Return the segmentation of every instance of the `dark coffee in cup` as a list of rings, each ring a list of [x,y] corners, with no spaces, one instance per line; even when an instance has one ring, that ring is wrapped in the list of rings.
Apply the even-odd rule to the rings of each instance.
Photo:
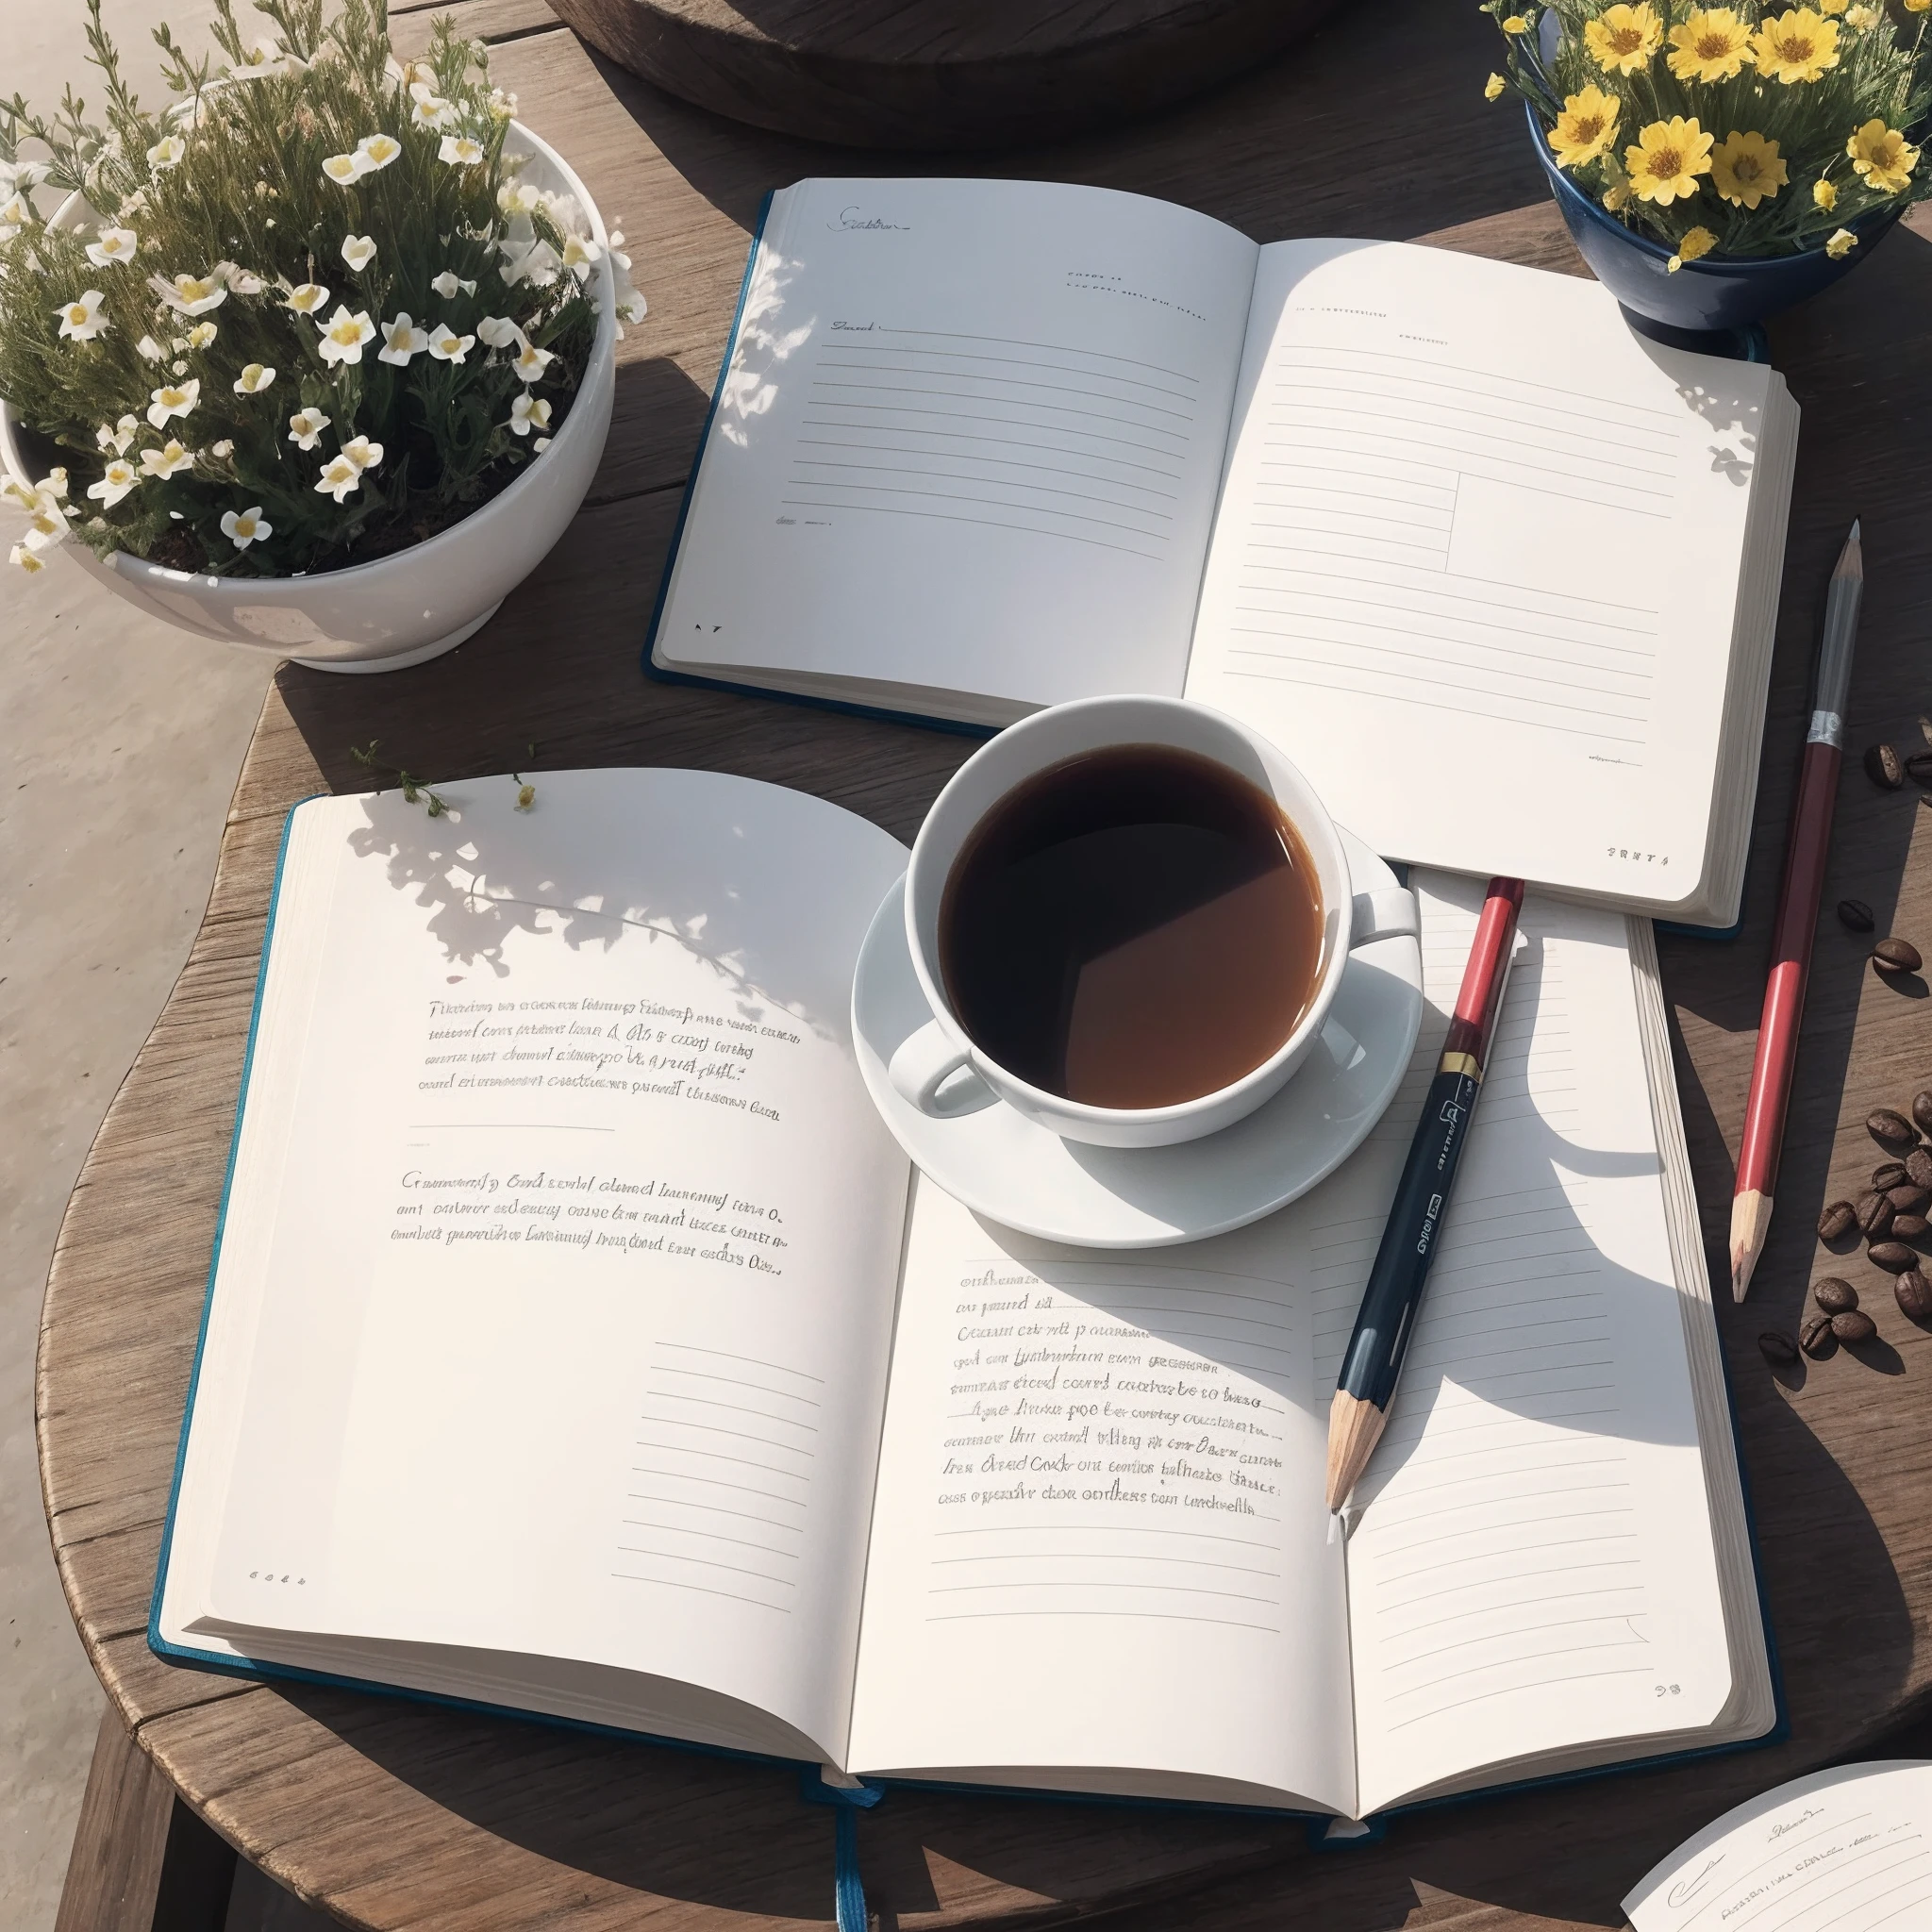
[[[1028,1085],[1076,1102],[1109,1108],[1158,1108],[1197,1099],[1241,1079],[1284,1046],[1316,993],[1323,966],[1324,909],[1315,863],[1275,800],[1239,774],[1206,756],[1166,745],[1126,743],[1067,758],[1019,784],[989,811],[951,866],[940,907],[939,954],[946,992],[959,1024],[987,1056]]]

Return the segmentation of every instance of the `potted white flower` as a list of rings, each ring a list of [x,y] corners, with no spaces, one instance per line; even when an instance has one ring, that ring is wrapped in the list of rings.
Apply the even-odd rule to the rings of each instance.
[[[0,491],[25,521],[9,544],[12,564],[32,572],[59,542],[120,594],[191,630],[334,669],[392,669],[445,651],[475,630],[557,541],[589,489],[609,424],[620,324],[642,316],[622,247],[562,158],[514,119],[514,101],[491,86],[484,49],[439,21],[426,57],[399,66],[371,0],[351,0],[328,22],[320,0],[259,0],[275,34],[245,39],[226,0],[213,32],[225,60],[192,60],[158,27],[175,101],[162,117],[140,108],[90,0],[92,57],[107,80],[106,127],[86,124],[73,102],[50,124],[16,99],[0,109]]]

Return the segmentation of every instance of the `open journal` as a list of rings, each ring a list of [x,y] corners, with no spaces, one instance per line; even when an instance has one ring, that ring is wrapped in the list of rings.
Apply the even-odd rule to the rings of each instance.
[[[1429,1016],[1403,1097],[1348,1166],[1276,1218],[1178,1251],[1063,1250],[982,1222],[913,1175],[867,1101],[849,1038],[850,978],[866,924],[907,854],[871,824],[807,795],[712,774],[611,770],[545,775],[526,815],[508,779],[448,787],[452,816],[432,821],[393,793],[308,801],[292,814],[152,1632],[161,1654],[304,1669],[882,1775],[1251,1804],[1356,1816],[1436,1793],[1754,1737],[1775,1720],[1747,1529],[1646,924],[1533,898],[1485,1097],[1400,1397],[1347,1541],[1331,1541],[1322,1497],[1326,1419],[1341,1350],[1466,953],[1481,887],[1421,878]]]
[[[1775,371],[1669,349],[1630,331],[1610,293],[1591,282],[1419,246],[1325,240],[1257,245],[1220,222],[1163,202],[1093,188],[1008,181],[814,179],[771,198],[648,648],[657,671],[958,721],[1001,724],[1048,703],[1111,691],[1187,694],[1259,727],[1304,769],[1337,818],[1389,858],[1529,880],[1693,924],[1733,924],[1746,858],[1799,416]]]

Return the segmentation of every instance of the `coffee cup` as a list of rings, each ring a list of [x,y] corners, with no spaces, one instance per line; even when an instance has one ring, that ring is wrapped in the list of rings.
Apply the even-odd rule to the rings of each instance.
[[[919,986],[933,1017],[892,1055],[889,1074],[896,1091],[923,1111],[941,1119],[999,1103],[1064,1139],[1112,1147],[1159,1147],[1212,1134],[1244,1118],[1283,1090],[1320,1038],[1354,941],[1376,930],[1381,908],[1355,900],[1341,841],[1321,800],[1300,772],[1266,739],[1214,708],[1177,699],[1123,694],[1074,701],[1041,710],[1000,733],[968,758],[934,803],[915,841],[904,894],[907,942]],[[1155,746],[1223,768],[1272,803],[1317,897],[1302,969],[1313,964],[1307,995],[1290,1030],[1257,1064],[1208,1091],[1157,1105],[1098,1105],[1059,1092],[1001,1062],[968,1028],[948,988],[941,929],[949,879],[983,830],[1028,782],[1066,766],[1074,785],[1094,757]]]

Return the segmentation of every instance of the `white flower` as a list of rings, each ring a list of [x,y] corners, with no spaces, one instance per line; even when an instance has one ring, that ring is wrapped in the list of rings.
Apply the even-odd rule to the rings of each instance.
[[[201,278],[185,274],[178,274],[169,279],[157,275],[149,278],[149,284],[167,304],[184,315],[199,316],[221,305],[227,298],[228,291],[218,273]]]
[[[445,134],[440,143],[438,152],[440,160],[454,166],[467,166],[478,163],[484,158],[484,150],[480,143],[466,136]]]
[[[358,142],[357,153],[363,158],[368,171],[379,170],[388,166],[402,153],[402,145],[393,136],[379,132],[363,138]]]
[[[201,322],[190,330],[187,337],[189,346],[197,350],[206,348],[215,341],[217,336],[217,325],[209,322]]]
[[[497,198],[498,204],[503,212],[513,217],[526,217],[542,205],[543,197],[534,187],[516,181],[506,181],[499,189]],[[507,155],[505,160],[507,166],[512,158]]]
[[[236,394],[254,395],[267,390],[275,382],[276,372],[274,367],[251,361],[244,367],[232,386]]]
[[[458,291],[470,295],[475,295],[477,285],[476,280],[460,278],[447,268],[433,278],[430,285],[433,291],[445,300],[453,299]]]
[[[461,364],[476,339],[472,335],[459,335],[445,324],[439,324],[429,332],[428,350],[433,358]]]
[[[37,486],[38,490],[58,499],[66,497],[68,492],[69,474],[63,465],[50,469],[48,475]]]
[[[348,235],[343,240],[341,249],[341,257],[352,270],[359,273],[375,257],[377,251],[376,244],[371,237]]]
[[[221,531],[240,549],[245,549],[255,541],[266,539],[273,534],[273,525],[262,519],[261,505],[257,505],[239,513],[232,511],[224,512],[220,520]]]
[[[45,179],[49,171],[45,164],[29,161],[15,160],[11,161],[0,161],[0,195],[11,195],[17,192],[29,192]]]
[[[373,467],[381,461],[384,452],[383,445],[370,441],[366,435],[359,435],[341,446],[341,456],[360,471]]]
[[[59,337],[84,341],[92,340],[109,325],[109,320],[101,307],[104,298],[101,291],[92,289],[83,292],[77,299],[58,306],[54,312],[60,317]]]
[[[112,263],[132,261],[138,250],[139,241],[136,231],[128,228],[109,226],[99,230],[96,241],[87,246],[86,252],[89,259],[95,266],[107,266]]]
[[[514,116],[518,103],[516,94],[498,88],[491,88],[488,104],[492,117],[501,120],[508,120]]]
[[[309,315],[319,311],[329,298],[330,291],[325,286],[310,282],[301,285],[291,290],[286,297],[286,306],[299,314]]]
[[[548,429],[551,420],[551,406],[548,401],[534,397],[525,390],[513,399],[511,418],[508,425],[513,434],[522,437],[529,435],[532,427],[541,430]]]
[[[506,286],[526,281],[537,288],[547,288],[557,281],[562,259],[547,242],[536,237],[527,216],[518,216],[511,225],[508,237],[497,244],[505,261],[500,272]]]
[[[221,276],[232,292],[244,295],[255,295],[262,292],[266,285],[262,277],[242,268],[234,263],[225,260],[217,264],[212,274]]]
[[[17,193],[8,198],[0,207],[0,241],[10,241],[33,221],[33,209],[25,196]]]
[[[537,347],[524,339],[520,341],[519,352],[510,364],[524,384],[532,384],[541,379],[549,362],[555,359],[554,354]]]
[[[15,491],[16,500],[25,497],[30,529],[25,541],[30,550],[42,550],[58,543],[68,535],[67,515],[55,493],[42,485],[30,491]]]
[[[330,425],[331,418],[318,410],[303,409],[291,415],[288,439],[304,451],[312,450],[318,441],[321,431]]]
[[[634,325],[642,321],[647,313],[646,298],[635,289],[628,289],[617,305],[617,313],[622,320]]]
[[[16,544],[9,551],[9,563],[29,575],[38,573],[45,568],[44,562],[34,551],[24,545]]]
[[[339,505],[344,502],[348,494],[360,487],[361,471],[346,456],[339,455],[325,465],[314,488],[319,492],[332,494]]]
[[[146,158],[155,170],[168,169],[178,165],[185,157],[185,141],[179,136],[168,135],[146,151]]]
[[[167,352],[151,335],[144,335],[136,345],[138,353],[150,361],[159,361],[165,358]]]
[[[108,463],[100,481],[90,486],[86,492],[88,497],[100,501],[104,508],[112,507],[136,487],[140,476],[134,465],[118,457]]]
[[[120,218],[125,221],[145,211],[149,205],[144,189],[138,188],[123,200],[117,211]]]
[[[375,164],[359,152],[334,155],[325,158],[321,165],[326,179],[345,187],[351,185],[375,169]]]
[[[351,314],[344,306],[340,305],[323,330],[319,350],[325,361],[332,365],[345,362],[355,366],[361,362],[363,347],[375,337],[376,330],[366,310]]]
[[[500,348],[522,342],[523,335],[516,324],[507,318],[495,317],[484,317],[476,325],[476,335],[488,347]]]
[[[233,440],[222,439],[210,445],[210,454],[218,459],[225,459],[232,456],[234,448]]]
[[[232,77],[256,77],[284,70],[283,63],[285,58],[284,50],[271,37],[262,37],[243,51],[242,59],[228,64],[225,73]]]
[[[413,102],[411,117],[416,125],[439,131],[453,125],[457,118],[457,110],[451,102],[435,94],[431,86],[426,82],[418,80],[409,85],[409,92]]]
[[[420,329],[409,318],[409,311],[406,308],[399,311],[394,322],[385,322],[382,326],[382,347],[375,353],[377,362],[393,362],[398,369],[408,369],[410,356],[419,356],[430,345],[428,329]]]
[[[177,387],[165,385],[151,391],[151,405],[146,413],[148,421],[157,429],[163,428],[171,418],[177,415],[185,418],[198,404],[200,380],[195,377]]]
[[[602,258],[603,250],[592,239],[570,232],[566,237],[561,259],[563,267],[575,275],[581,284],[588,282],[592,267]]]
[[[146,476],[166,477],[192,466],[195,459],[194,453],[184,448],[177,441],[171,440],[160,449],[148,448],[141,452],[142,472]]]
[[[125,414],[119,420],[118,425],[111,426],[103,424],[96,430],[96,445],[103,450],[112,448],[117,455],[124,454],[138,430],[137,419],[131,414]]]
[[[189,366],[185,359],[176,359],[171,365],[171,372],[177,376],[185,376]]]

